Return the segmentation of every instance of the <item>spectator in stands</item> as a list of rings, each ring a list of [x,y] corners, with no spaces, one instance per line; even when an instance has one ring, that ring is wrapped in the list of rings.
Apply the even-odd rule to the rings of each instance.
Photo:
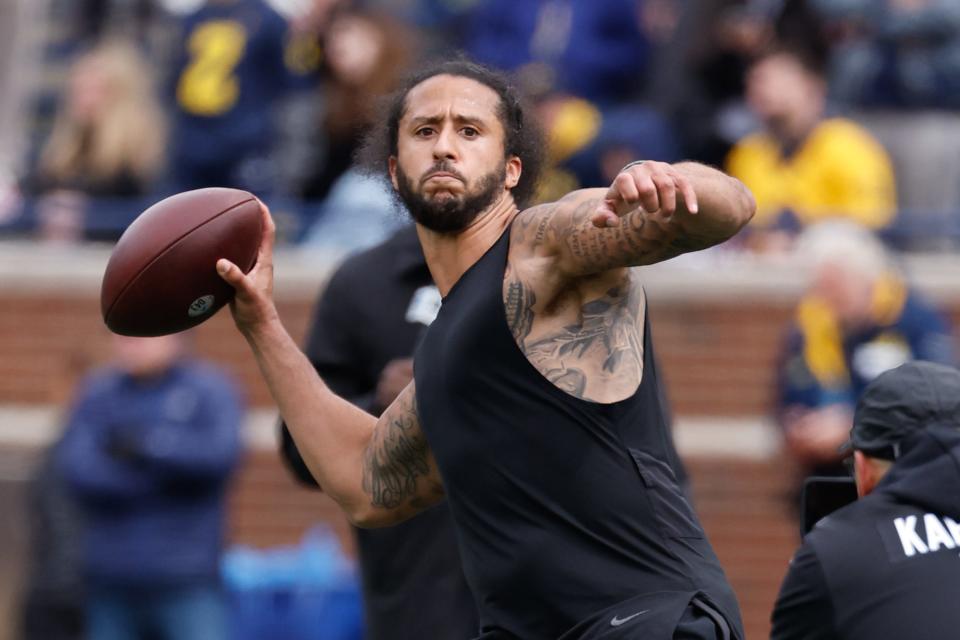
[[[303,241],[314,249],[333,255],[351,253],[377,244],[403,223],[404,217],[398,210],[395,197],[383,182],[364,175],[352,168],[353,157],[379,98],[393,90],[416,57],[419,34],[386,14],[347,9],[334,13],[324,37],[326,80],[323,89],[325,108],[320,128],[319,161],[308,176],[301,191],[305,198],[321,201],[314,220]]]
[[[679,160],[678,147],[671,124],[655,110],[639,104],[632,104],[602,109],[584,99],[562,94],[552,94],[541,99],[537,106],[538,120],[545,129],[548,145],[548,165],[539,185],[537,199],[541,201],[552,201],[584,185],[610,183],[624,165],[631,161],[624,158],[642,158],[670,162]]]
[[[151,83],[149,68],[137,50],[130,43],[115,41],[99,46],[77,59],[69,72],[66,90],[50,136],[44,145],[35,168],[21,181],[20,190],[28,197],[48,197],[40,206],[41,235],[71,238],[82,234],[83,218],[87,213],[88,198],[140,197],[152,190],[163,166],[166,137],[165,123]]]
[[[729,172],[743,181],[755,195],[758,207],[756,216],[750,226],[752,246],[760,250],[782,250],[804,226],[830,218],[846,218],[873,229],[881,228],[891,220],[896,208],[894,177],[891,161],[880,144],[864,129],[848,119],[826,116],[826,87],[821,64],[814,55],[795,49],[772,48],[756,60],[749,72],[747,82],[747,101],[763,125],[763,130],[739,141],[729,155],[726,164]]]
[[[710,164],[721,165],[733,144],[749,131],[752,119],[744,102],[745,76],[750,63],[771,39],[774,26],[766,13],[751,10],[744,0],[689,0],[688,8],[682,12],[672,41],[662,46],[651,70],[647,95],[649,101],[674,120],[686,157],[693,157]]]
[[[346,10],[334,14],[324,35],[325,73],[323,88],[324,113],[321,128],[321,161],[304,184],[302,194],[305,198],[318,200],[326,197],[334,183],[350,166],[361,135],[366,127],[378,98],[394,89],[416,55],[416,36],[412,30],[386,15],[355,10]]]
[[[292,89],[309,85],[312,80],[311,70],[284,58],[287,53],[295,54],[285,47],[289,33],[286,21],[263,0],[207,0],[202,6],[182,19],[182,38],[174,68],[174,103],[175,125],[172,147],[173,186],[178,190],[217,186],[244,188],[263,195],[274,188],[278,172],[275,159],[270,156],[276,137],[275,109]]]
[[[523,2],[512,0],[492,0],[478,3],[466,22],[465,48],[470,57],[479,62],[514,73],[527,95],[538,97],[554,91],[586,99],[602,107],[634,98],[642,86],[649,46],[641,27],[641,17],[637,0],[595,0],[591,2],[578,2],[571,0],[534,0]]]
[[[142,38],[148,34],[150,25],[156,18],[160,3],[155,0],[77,0],[72,7],[74,14],[72,24],[77,32],[77,41],[82,42],[97,42],[109,31],[116,31],[118,26],[133,37]]]
[[[846,220],[818,224],[799,239],[797,253],[812,269],[812,284],[798,307],[778,373],[779,380],[777,415],[789,454],[799,463],[805,475],[843,475],[838,449],[848,436],[854,404],[868,383],[882,372],[914,358],[955,365],[953,341],[946,319],[898,275],[881,242],[868,231]]]
[[[818,4],[838,37],[832,68],[831,88],[839,99],[864,107],[926,108],[955,109],[960,107],[960,4],[954,0],[848,0],[841,2],[818,0]]]
[[[223,543],[226,483],[240,453],[241,398],[231,381],[212,366],[186,360],[187,338],[180,334],[155,338],[113,337],[117,364],[86,377],[69,414],[64,437],[58,453],[58,464],[82,508],[86,526],[83,561],[89,592],[89,637],[93,640],[157,638],[184,640],[225,640],[225,612],[219,589],[219,561]]]
[[[752,131],[756,122],[744,100],[747,73],[754,60],[776,41],[786,46],[824,52],[827,48],[818,14],[804,0],[657,0],[648,4],[676,3],[677,22],[672,31],[659,29],[667,39],[658,46],[652,61],[647,91],[648,100],[662,112],[670,115],[682,140],[685,157],[693,157],[709,164],[722,164],[734,144]]]

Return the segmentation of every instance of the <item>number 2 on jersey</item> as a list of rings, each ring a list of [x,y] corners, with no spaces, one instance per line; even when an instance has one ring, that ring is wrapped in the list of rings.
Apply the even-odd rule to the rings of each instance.
[[[177,99],[184,110],[194,115],[211,117],[223,114],[233,107],[239,95],[239,81],[234,72],[243,55],[247,42],[247,32],[241,23],[229,20],[219,20],[204,23],[197,27],[190,36],[187,44],[191,60],[180,77],[177,88]]]

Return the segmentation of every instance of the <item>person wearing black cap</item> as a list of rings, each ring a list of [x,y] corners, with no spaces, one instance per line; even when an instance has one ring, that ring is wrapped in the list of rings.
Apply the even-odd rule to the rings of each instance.
[[[772,640],[863,640],[892,639],[931,640],[957,637],[960,626],[960,601],[956,598],[960,584],[960,371],[952,367],[915,360],[879,375],[865,390],[856,407],[850,443],[859,500],[822,520],[806,538],[792,561],[772,614]]]

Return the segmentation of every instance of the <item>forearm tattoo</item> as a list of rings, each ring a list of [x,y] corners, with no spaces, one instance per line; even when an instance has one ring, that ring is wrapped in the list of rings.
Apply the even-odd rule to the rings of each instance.
[[[595,198],[578,204],[569,216],[561,215],[555,217],[556,234],[569,258],[581,271],[594,273],[616,268],[655,263],[686,252],[704,249],[716,243],[716,239],[695,236],[682,228],[677,215],[667,218],[639,209],[621,217],[619,227],[599,228],[593,225],[591,218],[600,201]]]

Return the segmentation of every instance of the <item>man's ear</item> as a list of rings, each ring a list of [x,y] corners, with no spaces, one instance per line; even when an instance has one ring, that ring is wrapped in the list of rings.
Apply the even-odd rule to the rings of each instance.
[[[388,159],[388,170],[390,178],[391,183],[395,191],[399,191],[398,187],[397,168],[397,160],[395,156],[390,156]]]
[[[854,450],[854,473],[859,497],[864,497],[874,490],[889,468],[891,463],[868,456],[860,451]]]
[[[516,187],[522,174],[522,162],[518,156],[510,156],[507,160],[505,171],[505,185],[508,189],[512,189]]]

